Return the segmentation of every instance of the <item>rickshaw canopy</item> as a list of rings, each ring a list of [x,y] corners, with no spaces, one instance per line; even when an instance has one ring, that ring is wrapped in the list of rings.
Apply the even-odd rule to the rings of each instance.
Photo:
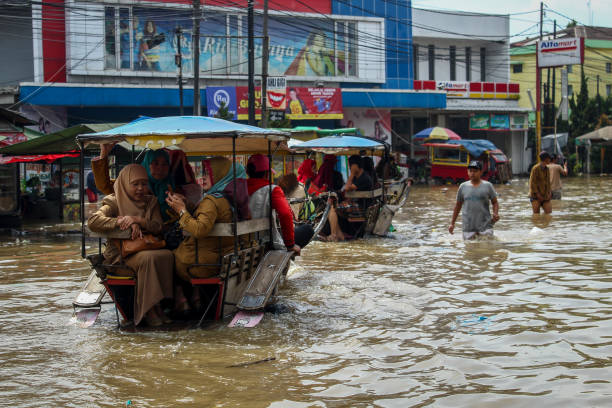
[[[355,136],[329,136],[294,144],[290,142],[290,149],[297,153],[305,153],[311,151],[327,154],[342,155],[349,155],[358,154],[363,150],[369,153],[373,153],[380,156],[388,146],[384,143],[370,138]]]
[[[209,155],[232,154],[233,150],[233,140],[235,140],[236,154],[249,154],[266,152],[268,148],[268,142],[273,142],[271,147],[273,151],[288,151],[286,142],[289,138],[289,134],[275,129],[265,129],[215,118],[199,116],[171,116],[167,117],[138,119],[130,123],[105,131],[77,136],[77,140],[86,145],[93,143],[99,144],[113,142],[126,142],[133,146],[152,149],[169,148],[175,147],[181,149],[188,155]]]

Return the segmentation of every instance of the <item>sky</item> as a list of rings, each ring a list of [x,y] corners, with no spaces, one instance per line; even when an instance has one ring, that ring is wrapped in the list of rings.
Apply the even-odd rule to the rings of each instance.
[[[524,38],[539,35],[539,17],[540,1],[532,0],[464,0],[459,2],[455,0],[412,0],[412,6],[417,8],[462,11],[498,14],[528,13],[526,14],[511,15],[510,26],[511,42],[518,41]],[[557,19],[557,26],[565,27],[569,20],[566,16],[573,17],[579,24],[590,25],[588,0],[550,0],[543,3],[545,12],[543,28],[544,32],[553,31],[553,20]],[[592,25],[599,26],[612,27],[612,0],[590,0],[592,16]],[[551,10],[555,11],[565,16],[557,14]]]

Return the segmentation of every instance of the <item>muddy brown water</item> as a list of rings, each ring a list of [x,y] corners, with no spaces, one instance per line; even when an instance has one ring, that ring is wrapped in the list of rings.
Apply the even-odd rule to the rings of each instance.
[[[106,304],[96,324],[86,330],[70,324],[71,302],[89,271],[79,256],[79,243],[75,238],[3,237],[0,248],[0,407],[122,407],[130,400],[133,407],[193,406],[204,407],[257,407],[368,406],[511,407],[610,406],[612,402],[612,277],[612,178],[566,179],[563,201],[554,203],[553,217],[531,216],[525,180],[515,180],[511,186],[498,186],[501,221],[497,224],[495,241],[462,242],[459,232],[452,236],[446,231],[457,187],[415,187],[406,206],[396,217],[394,239],[370,239],[347,243],[314,243],[303,251],[303,256],[292,268],[278,300],[290,312],[265,315],[263,321],[253,329],[227,328],[227,321],[204,330],[129,333],[116,330],[114,309]],[[229,367],[265,359],[261,364]]]

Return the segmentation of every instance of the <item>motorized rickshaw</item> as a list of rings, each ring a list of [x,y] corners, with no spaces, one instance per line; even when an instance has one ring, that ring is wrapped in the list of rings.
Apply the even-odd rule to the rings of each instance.
[[[509,181],[511,177],[511,170],[510,163],[506,155],[491,142],[487,140],[475,139],[463,139],[461,140],[433,141],[422,144],[429,149],[430,178],[437,184],[454,183],[458,184],[467,180],[467,166],[471,160],[480,160],[483,165],[482,179],[501,184]]]
[[[271,301],[289,267],[292,253],[285,250],[273,250],[270,240],[274,220],[271,209],[268,217],[238,222],[235,210],[232,223],[216,223],[208,237],[234,237],[234,247],[231,253],[221,256],[215,266],[219,269],[215,276],[207,278],[192,278],[190,282],[192,289],[200,292],[203,307],[188,321],[178,323],[189,326],[201,326],[203,322],[222,319],[237,311],[257,312],[261,318],[262,311]],[[134,148],[157,149],[161,148],[182,149],[187,156],[201,156],[230,155],[235,165],[237,156],[259,153],[267,154],[269,158],[278,150],[287,149],[286,142],[289,138],[287,134],[276,130],[259,128],[208,117],[191,116],[141,119],[104,132],[80,135],[76,138],[83,152],[86,145],[116,142],[127,142]],[[75,310],[84,311],[82,320],[90,321],[92,316],[99,312],[103,295],[108,292],[114,303],[118,322],[120,314],[125,322],[131,322],[134,311],[136,276],[124,277],[115,273],[118,267],[125,269],[125,265],[105,265],[101,250],[103,241],[129,238],[123,230],[101,235],[88,230],[83,213],[81,213],[82,231],[82,255],[91,262],[93,271],[83,290],[74,301]],[[87,243],[92,244],[92,239],[97,239],[98,243],[96,252],[87,254]],[[81,173],[83,169],[84,158],[81,154]],[[201,266],[194,261],[193,266]]]
[[[405,179],[401,180],[384,180],[371,191],[355,191],[343,193],[343,198],[356,200],[363,199],[369,200],[369,205],[360,212],[355,212],[348,217],[349,222],[362,223],[363,227],[358,233],[357,238],[370,234],[381,236],[387,235],[393,217],[396,212],[405,202],[409,193],[411,181]],[[383,142],[366,137],[342,135],[344,136],[330,136],[290,145],[290,149],[297,153],[310,153],[330,154],[346,158],[351,155],[362,155],[383,156],[389,153],[389,146]],[[316,234],[320,231],[326,219],[331,201],[330,197],[338,198],[332,191],[313,194],[308,194],[306,201],[312,203],[311,207],[320,208],[321,216],[316,213],[313,221]]]

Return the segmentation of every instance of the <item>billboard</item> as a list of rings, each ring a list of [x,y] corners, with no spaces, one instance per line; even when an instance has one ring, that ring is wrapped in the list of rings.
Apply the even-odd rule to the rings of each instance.
[[[506,130],[510,128],[510,119],[509,115],[503,114],[491,114],[490,120],[490,124],[491,130]]]
[[[343,119],[342,106],[342,97],[340,88],[318,88],[296,87],[288,87],[286,90],[287,99],[285,113],[287,118],[292,119]],[[237,112],[237,120],[248,120],[248,86],[236,86]],[[255,111],[257,120],[261,118],[261,106],[262,100],[260,87],[255,87]]]
[[[237,106],[236,87],[206,87],[206,101],[208,116],[212,117],[216,116],[222,104],[228,109],[228,113],[232,115],[234,120],[237,119]]]
[[[118,7],[106,6],[104,18],[105,69],[174,73],[177,69],[174,58],[178,53],[178,30],[182,31],[180,37],[183,72],[188,73],[193,70],[191,29],[193,25],[191,11],[184,9],[168,9],[137,7]],[[357,77],[358,45],[359,38],[358,21],[341,21],[326,17],[301,17],[299,24],[294,16],[271,16],[269,20],[269,33],[270,39],[268,73],[272,76],[285,76],[307,78],[336,78]],[[248,70],[247,25],[246,16],[208,10],[201,22],[200,59],[200,72],[202,76],[246,74]],[[262,15],[255,16],[255,57],[257,61],[261,60],[263,53],[263,45],[260,37],[263,23]],[[258,62],[255,74],[260,74],[261,66]]]
[[[284,111],[286,108],[286,77],[267,77],[267,90],[266,101],[268,109],[276,110],[280,110]]]
[[[582,64],[584,61],[584,38],[562,38],[558,39],[554,39],[537,42],[537,55],[538,67],[553,67],[565,65]]]
[[[486,130],[490,128],[490,118],[489,114],[473,114],[470,116],[469,129],[472,130]]]

